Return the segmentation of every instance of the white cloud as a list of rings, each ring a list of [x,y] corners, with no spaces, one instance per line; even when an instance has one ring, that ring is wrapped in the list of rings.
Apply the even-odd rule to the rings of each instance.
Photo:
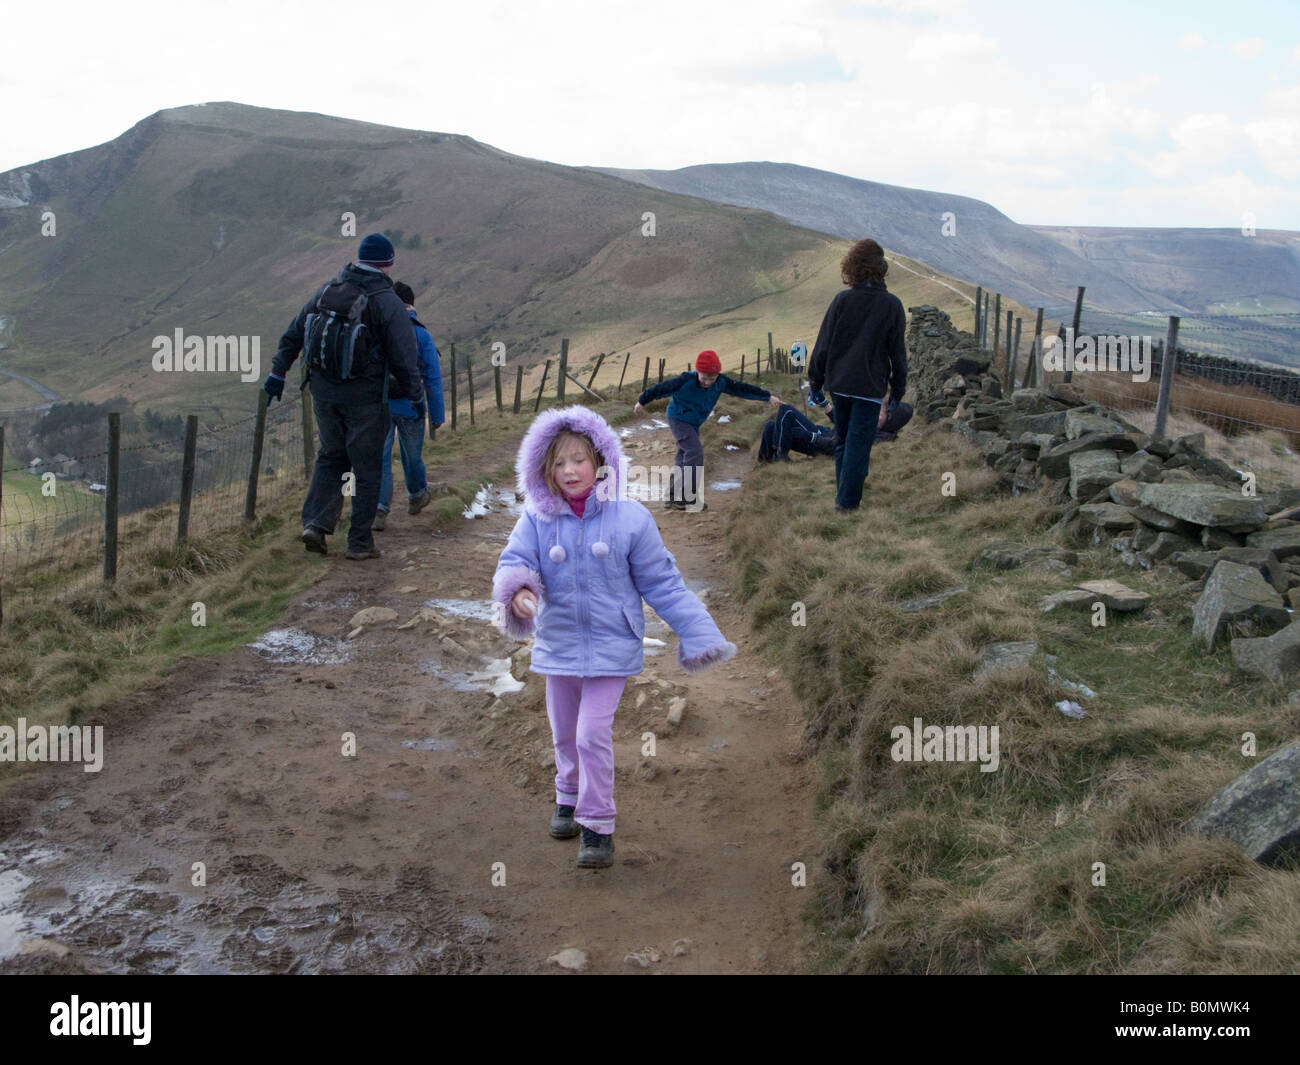
[[[1264,42],[1262,38],[1254,37],[1237,40],[1232,45],[1232,51],[1240,58],[1247,60],[1252,60],[1256,58],[1263,52]]]
[[[924,62],[934,62],[994,51],[998,45],[996,40],[973,31],[963,32],[946,32],[923,35],[914,40],[906,55],[909,60]]]
[[[1203,34],[1194,31],[1186,34],[1177,41],[1179,49],[1187,51],[1194,51],[1204,48],[1208,43]]]
[[[1274,174],[1286,180],[1300,180],[1300,119],[1290,118],[1260,119],[1244,126],[1245,135],[1252,141],[1257,154],[1267,168]]]

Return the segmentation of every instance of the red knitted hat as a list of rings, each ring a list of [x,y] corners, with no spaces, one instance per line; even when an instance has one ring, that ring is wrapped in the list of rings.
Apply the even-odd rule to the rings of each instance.
[[[696,372],[711,374],[720,373],[722,368],[719,356],[713,350],[704,350],[698,356],[695,363]]]

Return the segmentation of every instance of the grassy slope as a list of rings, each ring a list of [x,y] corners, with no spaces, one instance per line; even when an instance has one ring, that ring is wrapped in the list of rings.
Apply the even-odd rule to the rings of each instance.
[[[792,464],[756,469],[727,532],[739,589],[772,656],[790,673],[808,708],[808,744],[824,761],[820,806],[825,865],[818,882],[816,921],[826,933],[823,963],[830,970],[884,972],[1283,972],[1300,967],[1300,869],[1264,870],[1226,843],[1184,837],[1180,826],[1217,790],[1257,761],[1241,754],[1242,733],[1254,732],[1260,757],[1293,737],[1300,722],[1280,692],[1236,672],[1224,647],[1208,657],[1190,644],[1193,594],[1162,577],[1124,569],[1109,549],[1082,547],[1076,578],[1113,576],[1154,596],[1146,611],[1093,628],[1088,614],[1040,613],[1038,599],[1074,582],[1041,574],[973,570],[972,560],[994,540],[1045,543],[1054,513],[1040,497],[1004,497],[978,455],[936,427],[909,429],[898,442],[876,448],[864,509],[854,520],[834,517],[832,463],[795,457]],[[918,717],[931,724],[999,725],[1001,769],[982,774],[976,764],[894,763],[889,730]],[[1061,657],[1057,668],[1100,693],[1083,720],[1066,719],[1052,704],[1070,695],[1033,669],[972,681],[982,644],[1031,639]],[[903,614],[897,601],[963,583],[971,590],[936,609]],[[756,433],[762,414],[744,412],[729,430]],[[940,495],[942,473],[957,474],[957,497]],[[807,607],[807,627],[792,625],[794,603]],[[1106,864],[1106,887],[1092,885],[1095,862]]]

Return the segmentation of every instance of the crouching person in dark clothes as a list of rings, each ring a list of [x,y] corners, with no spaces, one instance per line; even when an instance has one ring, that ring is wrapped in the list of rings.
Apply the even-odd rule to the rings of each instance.
[[[264,386],[269,401],[281,398],[287,373],[301,350],[305,354],[320,445],[310,488],[303,508],[301,540],[308,551],[326,554],[326,536],[332,534],[342,512],[346,473],[353,472],[355,481],[346,558],[355,559],[379,558],[381,553],[374,547],[372,526],[380,496],[382,451],[390,426],[388,373],[392,374],[392,395],[422,402],[416,338],[405,306],[396,294],[388,274],[394,262],[394,245],[382,234],[371,234],[361,242],[357,264],[349,263],[304,306],[284,332]]]
[[[887,268],[883,250],[876,241],[868,239],[853,244],[841,263],[842,281],[852,287],[835,295],[823,320],[810,361],[808,377],[812,389],[830,392],[837,432],[836,463],[837,490],[835,512],[848,513],[858,509],[869,468],[870,451],[877,431],[887,418],[886,398],[900,403],[906,390],[905,313],[900,300],[885,289],[884,279]]]

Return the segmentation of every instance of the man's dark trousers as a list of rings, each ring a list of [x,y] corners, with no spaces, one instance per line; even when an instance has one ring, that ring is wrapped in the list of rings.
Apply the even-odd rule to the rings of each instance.
[[[302,524],[332,534],[343,509],[344,475],[351,470],[356,476],[348,541],[349,550],[369,550],[373,545],[372,526],[380,495],[383,447],[390,428],[389,405],[377,394],[368,402],[338,402],[314,393],[313,404],[320,443],[312,480],[302,512]]]
[[[876,435],[881,403],[833,394],[832,399],[837,436],[835,452],[836,479],[837,483],[836,506],[846,509],[856,509],[860,506],[864,484],[869,471],[869,456]]]

